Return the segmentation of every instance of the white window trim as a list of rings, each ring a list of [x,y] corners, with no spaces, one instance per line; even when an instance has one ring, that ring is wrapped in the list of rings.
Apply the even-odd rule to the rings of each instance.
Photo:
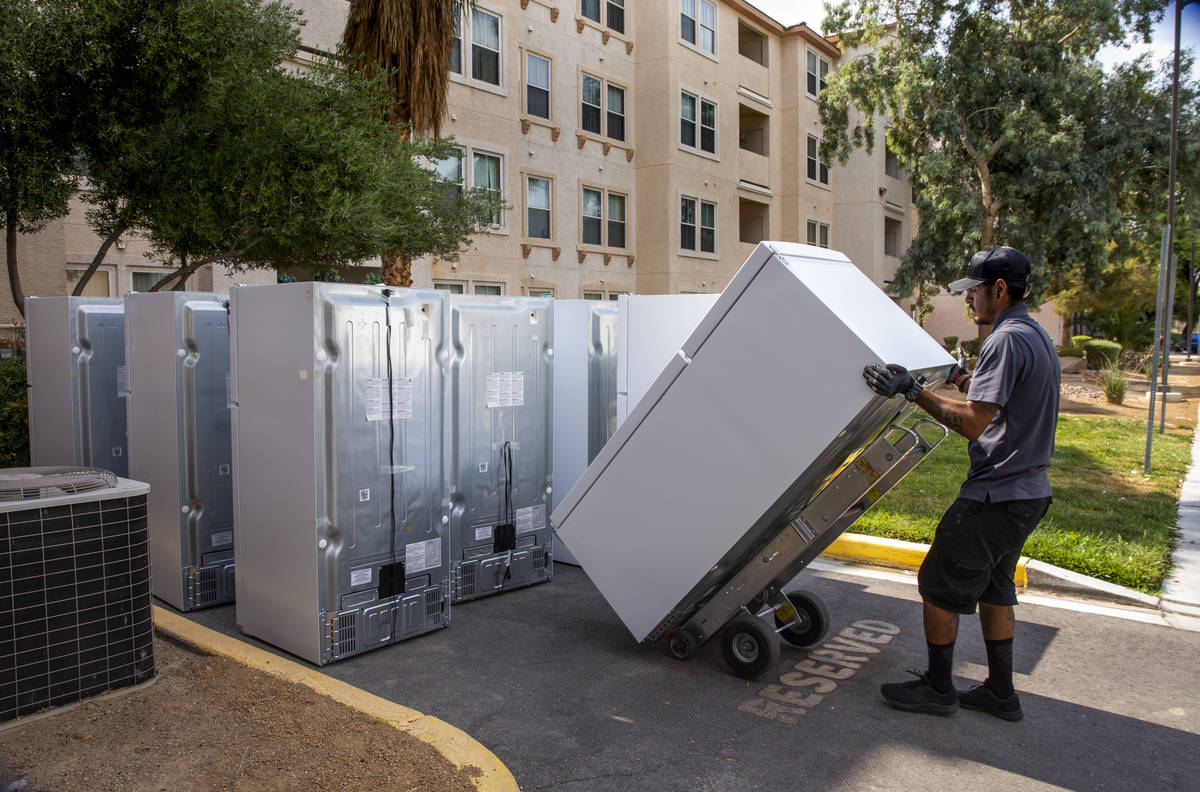
[[[471,19],[467,16],[468,6],[461,6],[463,15],[461,25],[461,53],[462,73],[447,70],[448,78],[453,82],[502,96],[507,96],[508,73],[508,62],[505,45],[505,18],[502,13],[478,3],[474,8],[495,17],[499,20],[498,27],[499,49],[499,85],[471,77],[472,31]]]
[[[831,249],[833,244],[832,231],[832,224],[822,220],[814,218],[807,218],[806,222],[805,243],[825,249]],[[816,227],[816,241],[812,242],[808,242],[808,228],[811,224]],[[820,243],[820,231],[823,226],[826,231],[828,244],[823,246]]]
[[[524,171],[521,175],[522,219],[522,237],[528,244],[546,246],[552,246],[556,237],[557,211],[555,211],[556,185],[554,176],[544,173]],[[549,237],[534,237],[529,234],[529,195],[528,188],[530,179],[538,179],[548,181],[550,186],[549,199],[549,217],[550,233]]]
[[[678,3],[678,12],[675,18],[677,29],[677,39],[679,44],[711,60],[718,62],[720,26],[719,21],[720,5],[714,0],[696,0],[696,15],[694,19],[696,36],[696,43],[690,42],[682,36],[682,25],[680,24],[683,13],[682,3]],[[701,6],[702,2],[708,2],[714,8],[714,25],[713,29],[714,45],[714,50],[710,52],[701,46],[702,37],[701,32]]]
[[[594,252],[607,252],[621,255],[632,253],[632,241],[630,216],[631,198],[631,191],[603,187],[595,184],[581,183],[578,193],[579,205],[577,215],[579,221],[577,242],[579,249]],[[601,193],[601,244],[583,242],[583,195],[585,189]],[[621,196],[625,201],[625,245],[621,247],[612,246],[609,241],[609,195]]]
[[[500,162],[499,182],[500,186],[500,196],[503,200],[506,195],[507,174],[506,169],[507,155],[502,151],[475,145],[458,139],[454,148],[461,152],[463,158],[462,167],[463,180],[462,185],[464,190],[474,189],[474,159],[475,153],[499,158]],[[478,233],[505,235],[510,234],[509,223],[509,212],[502,208],[499,210],[500,222],[495,225],[489,225],[480,229]]]
[[[805,94],[809,99],[818,100],[821,91],[820,84],[820,67],[822,61],[828,66],[826,73],[828,75],[832,73],[833,69],[832,61],[817,50],[806,46],[804,80],[805,90]],[[808,54],[812,53],[817,59],[817,77],[818,85],[817,92],[813,93],[808,90]]]
[[[536,123],[553,124],[555,113],[554,78],[554,58],[546,53],[526,48],[521,48],[521,100],[522,116]],[[528,59],[530,55],[547,61],[549,70],[548,103],[549,117],[535,115],[529,112],[528,105]]]
[[[601,76],[581,68],[578,73],[576,96],[577,126],[577,133],[588,139],[626,148],[631,146],[632,132],[630,89],[624,84]],[[600,121],[601,131],[597,133],[583,128],[583,106],[582,87],[585,76],[600,81]],[[624,108],[622,114],[624,121],[624,139],[619,139],[608,136],[608,89],[610,85],[621,90],[624,96]]]
[[[113,286],[115,272],[113,268],[109,267],[99,267],[93,274],[89,283],[101,276],[105,278],[108,285],[108,295],[111,297],[121,296],[114,293]],[[64,269],[71,272],[77,272],[82,276],[88,268],[88,266],[73,266],[69,265]],[[169,271],[163,270],[162,276],[169,274]],[[68,290],[67,295],[71,294]]]
[[[820,146],[822,141],[821,137],[810,132],[806,134],[805,169],[805,179],[807,183],[826,190],[832,190],[832,166],[825,168],[829,176],[829,182],[823,182],[819,180],[822,165],[820,158]],[[817,154],[816,158],[817,166],[817,178],[814,179],[808,176],[808,151],[807,147],[809,138],[817,140]]]
[[[720,161],[720,102],[686,86],[680,85],[676,93],[677,104],[675,137],[678,149],[716,161]],[[694,122],[696,129],[696,146],[689,146],[682,141],[679,125],[682,121],[682,96],[685,93],[696,99],[696,117]],[[705,101],[714,106],[714,116],[716,123],[713,128],[714,136],[714,152],[709,152],[701,147],[702,133],[702,105]]]
[[[696,194],[682,192],[677,195],[676,204],[675,225],[680,234],[677,252],[680,256],[715,260],[719,259],[720,249],[719,223],[720,213],[720,203],[716,200],[703,198]],[[695,201],[695,248],[691,249],[682,247],[682,229],[681,204],[684,199]],[[713,206],[714,223],[713,228],[713,252],[702,251],[701,232],[702,228],[701,221],[703,203]]]

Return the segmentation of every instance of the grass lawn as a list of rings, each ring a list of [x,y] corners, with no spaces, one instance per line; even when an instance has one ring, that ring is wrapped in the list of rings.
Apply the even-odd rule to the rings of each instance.
[[[1173,428],[1160,435],[1155,427],[1151,473],[1143,477],[1146,420],[1062,415],[1059,420],[1051,479],[1054,501],[1048,513],[1024,546],[1026,556],[1151,594],[1159,594],[1170,564],[1180,486],[1189,464],[1193,430],[1189,427]],[[854,532],[928,543],[945,508],[954,500],[968,467],[967,440],[952,432],[945,442],[853,526]]]

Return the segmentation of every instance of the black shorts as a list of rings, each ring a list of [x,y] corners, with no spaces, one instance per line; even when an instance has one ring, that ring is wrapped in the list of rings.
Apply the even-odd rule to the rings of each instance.
[[[1014,574],[1024,543],[1048,509],[1051,499],[1046,498],[1000,502],[983,502],[959,498],[946,511],[936,530],[934,541],[918,573],[919,592],[926,601],[943,609],[962,614],[973,614],[978,603],[1000,606],[1017,605]]]

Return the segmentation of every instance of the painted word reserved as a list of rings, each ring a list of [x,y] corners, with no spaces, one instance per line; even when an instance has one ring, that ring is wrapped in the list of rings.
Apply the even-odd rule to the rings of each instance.
[[[898,626],[878,620],[858,620],[809,653],[807,657],[793,666],[793,670],[780,676],[777,684],[768,685],[759,690],[756,698],[744,702],[738,707],[740,711],[795,726],[798,717],[820,704],[824,697],[836,690],[838,681],[847,680],[900,631]]]

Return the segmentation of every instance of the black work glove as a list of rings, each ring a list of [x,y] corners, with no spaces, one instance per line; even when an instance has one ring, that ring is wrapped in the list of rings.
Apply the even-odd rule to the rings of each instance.
[[[954,386],[962,393],[966,393],[970,384],[971,377],[966,368],[966,359],[964,354],[959,349],[956,365],[951,369],[946,381]]]
[[[869,387],[880,396],[891,397],[901,393],[909,402],[915,402],[924,388],[922,382],[913,378],[905,368],[896,364],[888,364],[885,368],[874,363],[864,368],[863,375]]]

